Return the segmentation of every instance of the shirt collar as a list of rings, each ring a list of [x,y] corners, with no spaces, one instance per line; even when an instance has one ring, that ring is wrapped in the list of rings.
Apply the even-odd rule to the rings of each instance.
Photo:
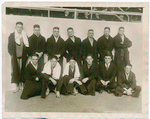
[[[38,64],[35,66],[31,60],[31,63],[36,70],[37,70]]]
[[[108,66],[109,69],[110,64],[111,63],[107,64],[105,63],[106,68]]]
[[[54,36],[55,41],[57,42],[59,38],[59,36],[57,37]]]

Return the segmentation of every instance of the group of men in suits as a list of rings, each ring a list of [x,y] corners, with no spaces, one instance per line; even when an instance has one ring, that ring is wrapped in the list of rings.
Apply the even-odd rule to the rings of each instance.
[[[124,35],[124,27],[120,27],[117,35],[113,39],[110,35],[110,28],[105,26],[104,31],[104,35],[100,37],[97,41],[94,38],[94,30],[89,28],[87,38],[81,42],[81,38],[74,36],[74,29],[71,27],[67,28],[68,38],[65,42],[59,33],[59,27],[53,27],[53,33],[47,40],[47,42],[40,32],[40,27],[37,23],[33,27],[33,34],[28,38],[23,28],[23,22],[16,22],[16,30],[9,36],[8,47],[8,51],[11,56],[12,60],[12,83],[16,83],[16,90],[13,92],[18,92],[19,90],[23,90],[21,97],[23,99],[28,99],[28,98],[41,93],[41,97],[44,98],[49,94],[50,90],[54,90],[56,93],[56,97],[60,97],[60,92],[70,93],[71,87],[70,89],[70,85],[73,85],[73,87],[80,87],[79,92],[86,94],[95,95],[95,90],[101,93],[104,89],[109,93],[113,92],[117,96],[122,96],[123,94],[130,95],[134,97],[138,97],[141,90],[140,86],[136,86],[135,74],[131,71],[132,65],[130,64],[128,48],[132,46],[132,42]],[[66,73],[63,77],[63,57],[67,58],[68,66],[68,70],[66,67]],[[44,64],[44,54],[48,54],[48,62]],[[29,56],[31,59],[30,63],[26,67],[26,62]],[[112,53],[113,49],[115,49],[114,59]],[[76,88],[74,88],[73,93],[77,92]],[[42,86],[37,87],[37,83]],[[22,82],[26,85],[23,87]],[[66,91],[61,91],[65,89],[66,87]],[[66,83],[65,80],[69,80]],[[67,78],[63,78],[67,76]],[[61,88],[64,87],[64,89]]]

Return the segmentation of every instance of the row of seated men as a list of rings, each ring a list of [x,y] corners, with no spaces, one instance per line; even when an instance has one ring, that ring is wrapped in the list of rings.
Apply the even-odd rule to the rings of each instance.
[[[79,66],[80,68],[82,64],[82,62],[85,64],[87,55],[91,53],[93,58],[93,62],[97,64],[97,60],[99,65],[101,63],[100,62],[104,61],[104,57],[107,52],[108,54],[108,52],[112,54],[112,50],[115,49],[114,62],[117,68],[117,76],[119,75],[119,71],[123,70],[125,65],[130,63],[129,58],[129,53],[128,48],[132,46],[132,42],[124,35],[124,27],[120,27],[118,31],[118,33],[113,39],[110,35],[110,28],[105,26],[104,31],[104,35],[100,37],[97,41],[94,38],[94,30],[92,29],[88,30],[88,35],[86,39],[85,39],[81,42],[80,38],[75,36],[73,28],[67,28],[68,38],[65,42],[59,34],[59,28],[54,26],[53,30],[53,34],[48,38],[46,42],[45,43],[45,38],[41,35],[40,30],[41,30],[39,25],[37,25],[37,24],[33,26],[33,35],[32,35],[28,38],[24,30],[23,29],[23,23],[21,22],[17,22],[15,27],[15,31],[14,32],[10,34],[8,41],[8,51],[11,56],[12,72],[12,76],[11,83],[15,83],[16,84],[16,88],[14,92],[17,92],[23,89],[23,82],[25,82],[25,77],[24,79],[25,71],[26,63],[27,63],[33,54],[38,54],[39,58],[38,65],[41,72],[43,69],[44,63],[44,59],[43,55],[46,54],[48,55],[48,60],[49,60],[54,56],[58,57],[58,61],[62,67],[63,63],[63,57],[65,56],[68,62],[72,55]],[[62,73],[63,71],[63,67],[62,69],[61,67]]]
[[[38,64],[38,60],[39,56],[37,54],[33,54],[31,57],[31,61],[30,62],[27,66],[25,72],[25,85],[23,91],[21,95],[21,99],[27,99],[34,96],[41,95],[42,98],[47,98],[45,97],[49,95],[50,91],[54,91],[56,93],[56,97],[58,98],[60,97],[60,93],[65,95],[70,94],[77,95],[78,92],[85,95],[90,95],[94,96],[95,94],[95,90],[101,93],[105,90],[109,93],[113,93],[117,96],[122,96],[123,94],[134,97],[138,97],[141,90],[140,86],[136,86],[136,83],[135,74],[131,71],[132,65],[130,64],[125,65],[124,70],[120,72],[118,77],[117,82],[115,81],[116,73],[116,67],[112,60],[112,55],[108,53],[109,54],[106,54],[104,58],[104,62],[102,62],[98,65],[94,62],[92,61],[94,60],[91,54],[87,55],[86,60],[86,61],[80,68],[77,63],[72,56],[69,61],[65,66],[65,68],[62,73],[61,67],[56,56],[52,57],[44,66],[44,68],[42,72],[39,71]]]

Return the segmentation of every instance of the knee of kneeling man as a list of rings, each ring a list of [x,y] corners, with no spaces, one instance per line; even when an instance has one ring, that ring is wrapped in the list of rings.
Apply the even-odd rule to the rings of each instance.
[[[140,91],[141,91],[141,87],[139,86],[137,86],[136,89]]]

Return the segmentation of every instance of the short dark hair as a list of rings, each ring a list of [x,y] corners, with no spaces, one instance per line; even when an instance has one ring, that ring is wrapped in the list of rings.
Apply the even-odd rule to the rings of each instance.
[[[31,57],[35,56],[39,58],[39,55],[37,54],[32,54]]]
[[[120,28],[119,26],[119,31],[121,29],[125,29],[125,28],[121,26]]]
[[[54,55],[55,56],[53,56],[50,58],[51,60],[54,59],[58,60],[58,57]]]
[[[104,58],[106,56],[110,56],[112,60],[113,58],[113,56],[111,52],[109,51],[106,52]]]
[[[88,32],[91,31],[95,31],[93,29],[89,29]]]
[[[104,30],[106,29],[110,30],[110,27],[105,27]]]
[[[59,27],[54,27],[53,30],[56,29],[60,30],[59,29]]]
[[[132,64],[128,63],[127,64],[126,63],[124,67],[129,66],[133,67],[132,66]]]
[[[40,25],[36,24],[32,27],[35,28],[40,28]]]
[[[23,26],[23,23],[19,21],[20,22],[16,22],[16,26],[17,25],[19,24]]]
[[[68,31],[69,30],[74,30],[72,29],[74,28],[70,27],[66,30]]]
[[[85,57],[88,58],[86,57],[91,56],[93,59],[93,55],[90,53]]]

